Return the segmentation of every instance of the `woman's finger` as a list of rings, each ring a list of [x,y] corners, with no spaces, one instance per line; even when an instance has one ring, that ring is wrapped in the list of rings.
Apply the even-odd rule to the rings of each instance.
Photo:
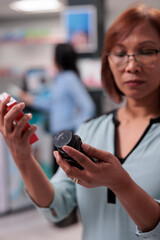
[[[82,143],[82,148],[84,152],[87,156],[96,160],[96,159],[102,161],[106,162],[110,162],[113,158],[113,155],[111,153],[101,150],[100,150],[89,145],[85,143]]]
[[[30,139],[30,138],[35,131],[37,130],[37,126],[35,125],[31,125],[23,134],[22,140],[23,139]]]
[[[75,160],[85,169],[88,168],[86,169],[90,168],[91,169],[95,165],[93,161],[87,156],[79,151],[69,146],[64,146],[62,149],[70,156]]]
[[[0,123],[3,124],[4,116],[6,114],[7,110],[7,105],[5,104],[9,103],[11,96],[9,95],[5,98],[3,99],[5,100],[1,100],[0,105]]]
[[[4,125],[7,131],[8,133],[9,131],[9,133],[13,131],[13,123],[15,120],[15,119],[21,112],[25,106],[25,105],[22,101],[21,103],[14,105],[4,117]]]
[[[67,176],[71,178],[72,180],[75,176],[80,178],[81,176],[82,178],[82,173],[83,171],[74,166],[72,166],[63,158],[61,156],[58,151],[54,151],[54,155],[59,166],[63,169]]]
[[[30,122],[28,121],[32,118],[32,114],[30,113],[26,114],[24,114],[23,118],[22,116],[20,120],[18,120],[14,128],[14,133],[16,136],[17,137],[21,137],[23,135],[25,126],[26,126],[27,122]]]

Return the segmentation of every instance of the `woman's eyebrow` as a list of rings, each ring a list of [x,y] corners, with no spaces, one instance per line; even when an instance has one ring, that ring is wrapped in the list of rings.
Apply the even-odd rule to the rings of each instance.
[[[137,45],[146,44],[146,43],[155,44],[153,45],[157,44],[157,43],[151,40],[145,40],[147,41],[143,41],[137,44]],[[117,47],[115,46],[125,47],[125,45],[121,43],[118,43],[114,46]]]
[[[156,45],[157,45],[157,43],[153,41],[149,40],[141,42],[137,45],[149,44]]]
[[[148,41],[143,41],[137,44],[135,47],[136,48],[146,44],[151,44],[155,46],[156,48],[157,44],[157,43],[151,40],[146,40]],[[127,47],[121,43],[117,43],[113,48],[118,48],[116,47],[125,48]]]

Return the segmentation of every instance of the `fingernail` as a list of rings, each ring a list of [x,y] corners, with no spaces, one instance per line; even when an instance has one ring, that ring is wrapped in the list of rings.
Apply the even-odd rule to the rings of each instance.
[[[23,102],[19,103],[20,108],[22,108],[22,110],[25,106],[25,104],[26,103]]]
[[[63,150],[67,153],[71,152],[70,151],[70,150],[67,146],[63,146],[62,149]]]
[[[87,151],[89,149],[89,145],[85,143],[82,143],[82,147],[84,151],[85,149]]]
[[[35,124],[31,125],[33,126],[35,130],[37,130],[37,126]]]
[[[32,117],[32,114],[30,113],[27,114],[31,120]]]
[[[57,155],[58,157],[57,151],[54,151],[53,153],[55,158],[57,158]]]

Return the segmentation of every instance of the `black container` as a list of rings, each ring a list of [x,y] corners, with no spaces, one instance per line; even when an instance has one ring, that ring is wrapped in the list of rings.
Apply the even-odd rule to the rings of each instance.
[[[82,146],[81,148],[82,141],[80,137],[72,132],[73,131],[66,130],[64,130],[55,135],[55,136],[53,140],[54,145],[57,149],[61,156],[66,159],[66,161],[70,163],[72,165],[80,169],[84,169],[83,168],[77,161],[70,157],[67,153],[62,150],[62,147],[66,145],[69,146],[70,146],[78,150],[83,153]]]

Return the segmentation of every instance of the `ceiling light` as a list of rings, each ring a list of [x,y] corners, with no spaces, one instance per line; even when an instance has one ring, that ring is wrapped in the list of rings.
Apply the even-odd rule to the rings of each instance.
[[[63,11],[62,10],[64,9],[64,5],[58,0],[19,0],[14,2],[9,5],[10,8],[16,11],[22,12],[33,13],[53,12]]]

